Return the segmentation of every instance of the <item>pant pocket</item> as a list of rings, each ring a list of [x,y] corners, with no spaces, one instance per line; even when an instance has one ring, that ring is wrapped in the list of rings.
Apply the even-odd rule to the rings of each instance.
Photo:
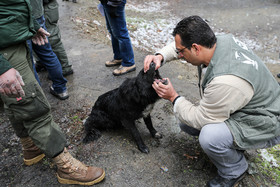
[[[59,19],[59,12],[58,5],[56,1],[53,1],[48,4],[44,6],[45,11],[44,15],[48,22],[51,24],[57,23]]]
[[[5,99],[5,103],[8,108],[9,112],[13,116],[15,120],[26,121],[32,120],[37,118],[49,112],[50,112],[50,106],[43,92],[37,83],[31,83],[29,84],[24,86],[25,96],[25,97],[19,99],[13,98],[7,98]]]

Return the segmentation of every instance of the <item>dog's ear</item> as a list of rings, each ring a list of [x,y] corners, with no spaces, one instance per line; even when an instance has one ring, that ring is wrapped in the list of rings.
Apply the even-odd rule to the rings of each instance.
[[[138,79],[142,79],[145,73],[144,72],[144,68],[138,73],[137,78]]]
[[[136,85],[133,86],[136,88],[132,89],[131,97],[133,97],[131,99],[138,103],[139,103],[141,98],[139,92],[139,91],[136,86]]]
[[[140,94],[137,86],[136,85],[137,80],[135,79],[131,80],[133,79],[128,79],[124,81],[122,85],[121,85],[119,89],[120,93],[120,97],[124,97],[128,99],[129,100],[135,101],[136,102],[140,102]]]

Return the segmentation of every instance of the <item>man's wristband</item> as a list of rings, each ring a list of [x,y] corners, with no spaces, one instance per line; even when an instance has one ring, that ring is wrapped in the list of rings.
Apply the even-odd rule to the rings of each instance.
[[[180,96],[179,94],[173,101],[172,104],[174,105],[176,101]]]

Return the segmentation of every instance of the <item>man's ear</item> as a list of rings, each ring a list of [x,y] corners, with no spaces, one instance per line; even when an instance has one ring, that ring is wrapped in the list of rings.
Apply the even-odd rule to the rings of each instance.
[[[199,54],[201,50],[201,46],[195,43],[194,44],[193,42],[192,47],[194,50],[196,55],[200,55]]]

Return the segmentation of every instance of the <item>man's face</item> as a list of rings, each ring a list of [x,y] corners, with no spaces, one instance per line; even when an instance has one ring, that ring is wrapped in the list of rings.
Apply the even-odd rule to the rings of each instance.
[[[194,48],[192,47],[189,51],[189,49],[182,45],[181,44],[181,38],[178,34],[176,35],[175,36],[175,44],[178,55],[179,58],[183,58],[184,59],[189,63],[190,63],[195,66],[197,66],[201,65],[201,63],[198,59],[198,57],[196,53]]]

